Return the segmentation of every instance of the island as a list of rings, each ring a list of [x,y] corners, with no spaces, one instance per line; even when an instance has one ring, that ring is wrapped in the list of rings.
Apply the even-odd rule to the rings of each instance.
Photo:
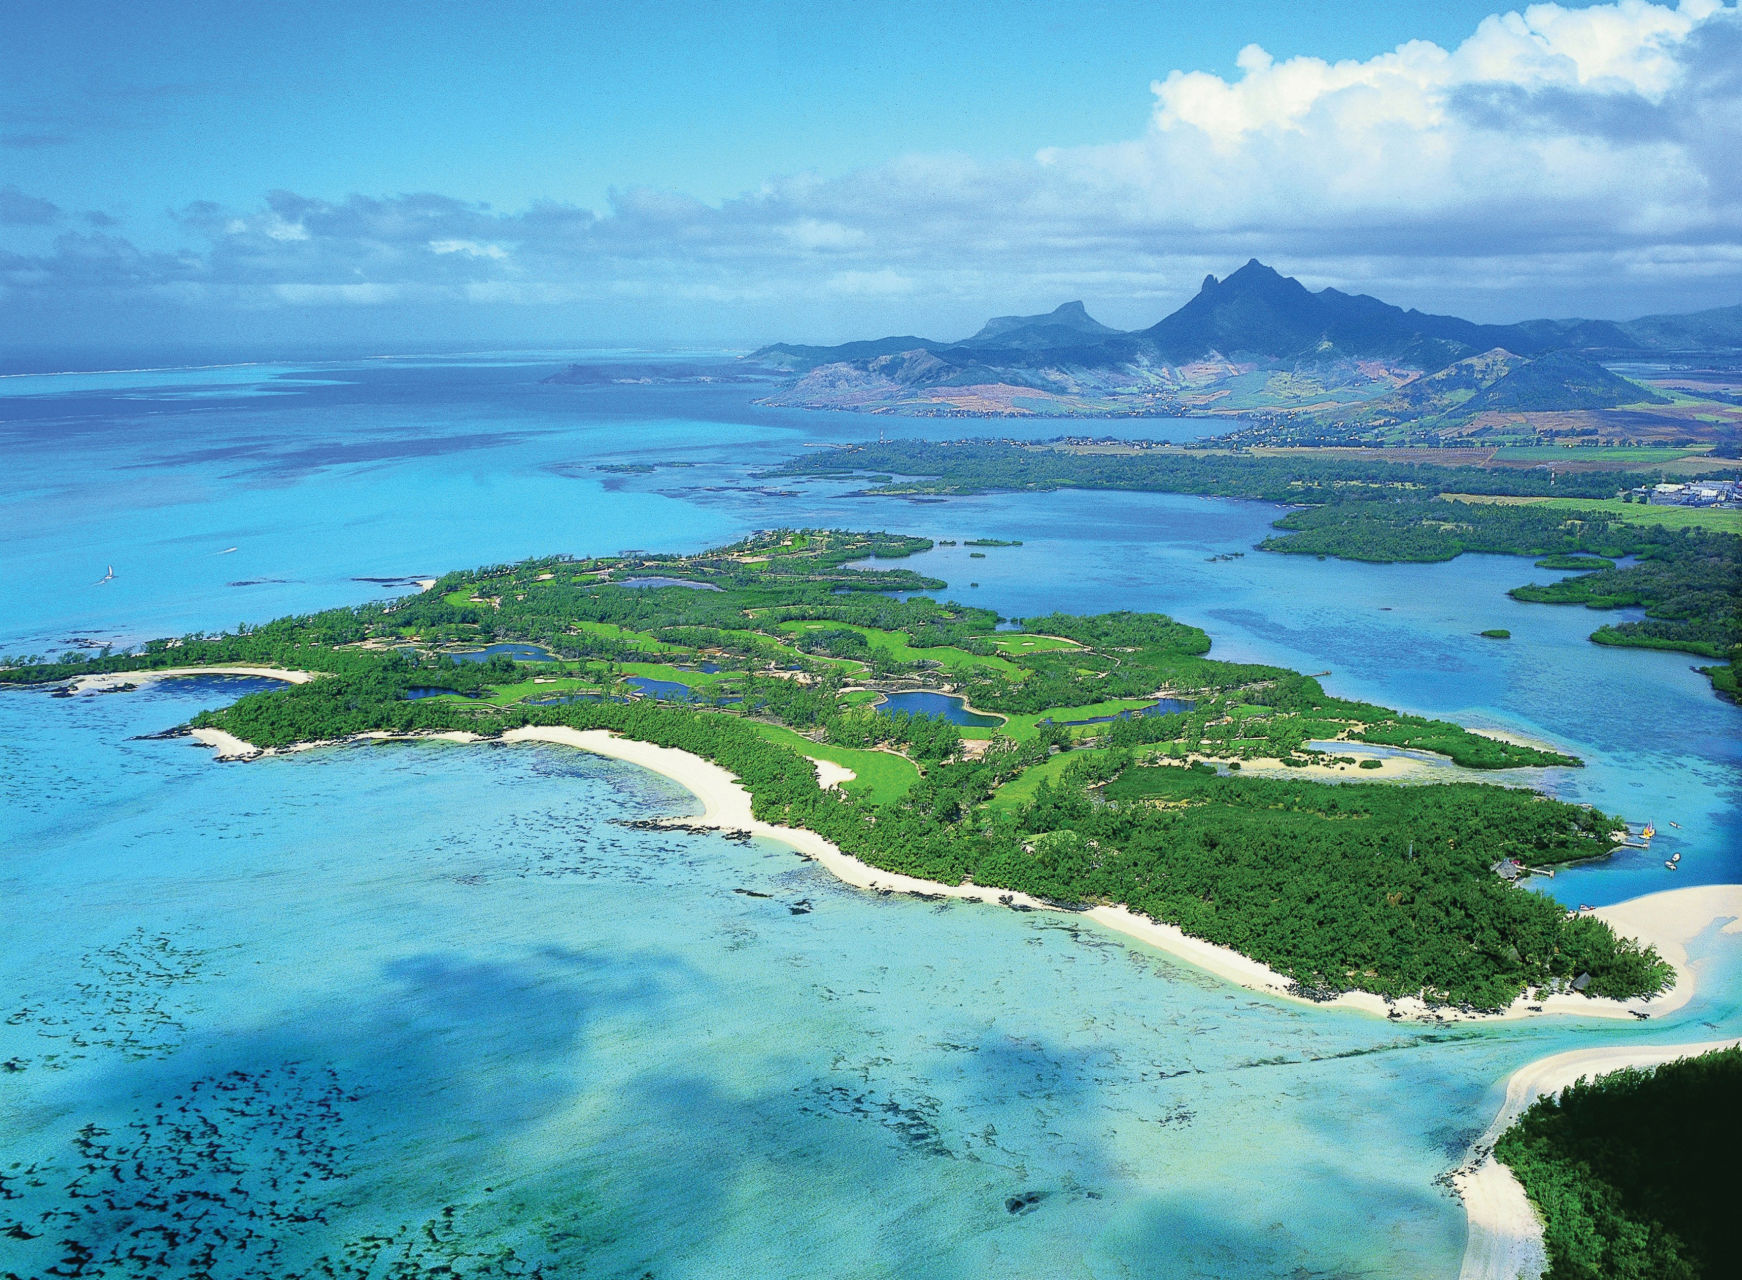
[[[1255,986],[1311,1001],[1343,1000],[1391,1017],[1576,1010],[1644,1016],[1678,975],[1658,951],[1512,883],[1526,871],[1607,855],[1626,828],[1622,818],[1487,779],[1512,768],[1578,767],[1576,757],[1326,693],[1316,679],[1278,667],[1214,659],[1208,634],[1160,614],[1044,615],[1014,627],[991,611],[933,599],[942,584],[893,563],[932,545],[927,539],[887,533],[785,528],[693,555],[557,556],[446,574],[421,594],[288,618],[223,634],[152,641],[137,653],[6,660],[0,681],[78,690],[196,669],[280,673],[285,684],[196,717],[189,729],[237,756],[409,734],[557,742],[624,755],[678,776],[701,795],[715,821],[778,837],[866,886],[979,897],[1017,909],[1077,910]],[[1408,769],[1422,785],[1396,785]]]

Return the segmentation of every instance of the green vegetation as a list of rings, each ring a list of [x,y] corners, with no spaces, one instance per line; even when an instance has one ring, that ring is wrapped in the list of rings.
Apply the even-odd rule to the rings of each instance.
[[[1539,1098],[1497,1142],[1494,1155],[1511,1168],[1543,1219],[1550,1280],[1689,1280],[1733,1274],[1737,1246],[1735,1157],[1742,1135],[1742,1109],[1735,1104],[1742,1087],[1742,1048],[1729,1048],[1649,1069],[1626,1069],[1574,1084],[1559,1096]]]
[[[852,770],[857,776],[841,785],[847,793],[877,806],[900,800],[918,781],[921,774],[913,761],[893,751],[842,748],[813,741],[783,726],[762,722],[752,722],[755,731],[768,740],[811,758],[825,760]]]
[[[1709,672],[1720,695],[1736,687],[1734,662],[1742,647],[1742,512],[1642,505],[1615,500],[1615,473],[1494,470],[1351,458],[1196,453],[1170,448],[1094,453],[1008,443],[896,441],[797,459],[782,470],[793,474],[841,466],[843,455],[862,466],[927,478],[870,492],[964,493],[995,489],[1107,488],[1217,495],[1302,504],[1275,523],[1279,533],[1258,544],[1267,551],[1384,563],[1445,561],[1467,552],[1538,556],[1540,567],[1586,571],[1586,579],[1516,588],[1513,597],[1530,602],[1644,607],[1647,619],[1602,627],[1591,636],[1596,643],[1683,651],[1723,661]],[[1623,555],[1642,561],[1622,568],[1612,562]]]
[[[1509,629],[1499,628],[1486,629],[1478,633],[1481,637],[1495,639],[1511,639],[1511,633]]]
[[[812,829],[873,866],[949,883],[970,880],[1071,905],[1119,902],[1266,961],[1316,993],[1355,988],[1489,1007],[1562,982],[1571,967],[1594,975],[1594,992],[1655,991],[1663,970],[1594,920],[1564,920],[1548,900],[1502,883],[1489,869],[1504,856],[1539,865],[1605,853],[1618,820],[1530,793],[1477,783],[1407,789],[1239,779],[1201,763],[1275,757],[1301,765],[1326,757],[1314,744],[1340,740],[1408,746],[1478,770],[1579,763],[1566,755],[1486,738],[1453,724],[1329,696],[1315,680],[1278,667],[1214,660],[1206,633],[1158,614],[1044,615],[1023,631],[998,631],[995,613],[912,594],[936,585],[910,570],[847,566],[926,545],[890,535],[780,530],[694,556],[535,560],[447,576],[426,594],[282,620],[227,635],[152,642],[142,653],[7,664],[0,682],[35,682],[137,668],[244,663],[316,670],[320,679],[246,697],[196,720],[268,749],[371,732],[467,731],[488,736],[531,724],[607,730],[697,753],[739,776],[762,819]],[[967,695],[971,704],[1007,717],[1000,729],[962,731],[942,718],[881,713],[866,705],[881,693],[918,688]],[[544,646],[551,661],[456,661],[450,652],[508,640]],[[805,755],[854,772],[844,787],[823,789]],[[677,578],[711,588],[623,586],[648,578]]]
[[[1238,936],[1237,948],[1308,985],[1338,991],[1353,985],[1394,996],[1435,988],[1485,1006],[1502,1005],[1526,985],[1545,986],[1590,970],[1594,994],[1619,994],[1660,984],[1665,974],[1655,956],[1613,954],[1602,934],[1593,932],[1586,952],[1585,917],[1568,921],[1552,899],[1514,893],[1487,870],[1500,857],[1547,864],[1584,857],[1614,819],[1583,809],[1575,819],[1529,792],[1464,783],[1405,787],[1372,783],[1332,786],[1291,780],[1219,777],[1207,771],[1160,766],[1128,768],[1103,788],[1107,804],[1099,808],[1059,791],[1043,798],[1077,842],[1119,851],[1090,860],[1110,896],[1202,936]],[[1338,921],[1337,949],[1320,951],[1313,931],[1297,928],[1301,919]],[[1483,921],[1472,936],[1459,921]]]
[[[1076,642],[1059,637],[1021,633],[1004,633],[988,637],[989,641],[1001,654],[1018,655],[1053,650],[1079,648]]]
[[[1597,472],[1553,475],[1538,469],[1486,470],[1412,462],[1402,463],[1343,457],[1269,456],[1162,447],[1126,452],[1087,452],[993,441],[935,442],[904,440],[809,453],[777,468],[779,475],[837,473],[845,469],[890,472],[920,479],[876,485],[869,492],[903,494],[962,494],[1001,490],[1107,489],[1185,493],[1311,504],[1381,489],[1434,493],[1460,491],[1483,494],[1612,498],[1617,488],[1615,475]]]
[[[951,646],[914,647],[902,633],[882,629],[823,620],[803,620],[781,623],[779,629],[800,636],[802,648],[807,640],[811,642],[811,650],[834,654],[841,645],[840,634],[845,631],[863,637],[865,651],[880,651],[896,663],[933,663],[952,671],[977,668],[986,669],[1005,679],[1021,679],[1026,674],[1024,670],[996,654],[982,654]],[[844,647],[849,653],[856,648],[849,640]]]

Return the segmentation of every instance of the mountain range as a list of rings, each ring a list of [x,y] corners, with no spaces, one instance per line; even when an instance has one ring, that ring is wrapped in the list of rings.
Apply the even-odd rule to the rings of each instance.
[[[1093,320],[1079,301],[1042,315],[995,317],[970,338],[948,342],[903,335],[825,347],[777,343],[754,352],[750,360],[786,371],[797,379],[775,402],[826,407],[919,409],[943,403],[964,411],[1043,411],[1044,403],[1023,407],[1025,397],[1069,401],[1056,407],[1117,412],[1143,400],[1149,408],[1245,412],[1258,408],[1309,408],[1331,416],[1590,409],[1665,403],[1663,397],[1606,369],[1601,361],[1658,357],[1682,351],[1742,350],[1742,306],[1627,321],[1537,320],[1498,326],[1400,308],[1375,298],[1328,288],[1315,292],[1254,259],[1224,279],[1208,276],[1192,300],[1148,328],[1122,332]],[[976,407],[959,393],[976,390],[994,404]]]

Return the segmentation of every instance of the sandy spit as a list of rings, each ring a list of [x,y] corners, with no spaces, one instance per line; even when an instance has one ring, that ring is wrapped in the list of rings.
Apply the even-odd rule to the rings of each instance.
[[[1469,1222],[1469,1234],[1459,1280],[1514,1280],[1539,1277],[1547,1264],[1542,1228],[1524,1190],[1508,1168],[1492,1158],[1492,1146],[1536,1097],[1557,1093],[1584,1077],[1600,1075],[1628,1067],[1650,1067],[1721,1048],[1742,1045],[1742,1038],[1666,1046],[1613,1046],[1563,1052],[1527,1064],[1509,1077],[1503,1107],[1473,1149],[1474,1161],[1454,1174],[1453,1182],[1465,1204]]]
[[[128,684],[137,685],[173,678],[218,675],[248,676],[275,679],[294,684],[305,683],[317,677],[315,673],[271,667],[232,665],[215,665],[130,671],[77,677],[70,683],[76,692],[87,693],[113,690]]]

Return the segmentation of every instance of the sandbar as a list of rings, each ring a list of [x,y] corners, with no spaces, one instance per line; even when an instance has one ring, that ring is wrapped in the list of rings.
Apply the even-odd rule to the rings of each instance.
[[[137,685],[166,679],[210,675],[244,676],[274,679],[293,684],[305,683],[316,678],[316,673],[272,667],[236,665],[203,666],[162,668],[79,676],[71,680],[71,685],[79,694],[114,690],[128,684]]]

